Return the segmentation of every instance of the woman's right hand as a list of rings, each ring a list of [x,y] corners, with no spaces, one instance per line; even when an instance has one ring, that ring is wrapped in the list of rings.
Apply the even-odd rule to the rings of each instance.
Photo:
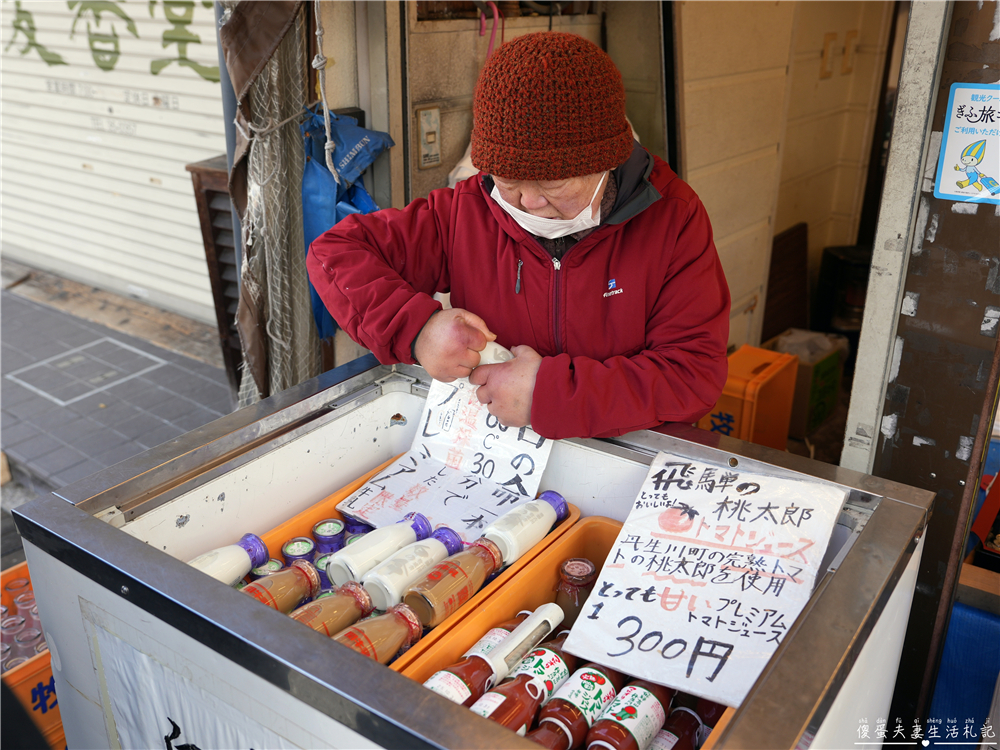
[[[430,317],[418,335],[413,350],[418,363],[435,379],[444,382],[450,382],[456,378],[467,377],[480,362],[480,353],[488,342],[497,338],[479,316],[460,308],[452,308],[435,313]]]

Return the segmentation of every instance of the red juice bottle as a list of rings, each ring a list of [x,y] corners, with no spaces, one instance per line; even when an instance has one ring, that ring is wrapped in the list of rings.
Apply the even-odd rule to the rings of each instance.
[[[422,635],[423,629],[419,620],[413,611],[403,603],[392,607],[383,615],[364,620],[341,631],[333,636],[333,640],[383,664],[387,664],[404,646],[409,647],[418,641]]]
[[[609,750],[644,750],[650,746],[656,734],[664,725],[671,701],[676,691],[644,680],[634,680],[625,687],[591,728],[586,737],[587,750],[602,748]]]
[[[289,567],[262,578],[257,579],[240,590],[253,597],[264,604],[287,614],[293,611],[306,599],[315,597],[320,587],[320,580],[318,572],[310,562],[303,560],[295,560]]]
[[[542,708],[538,718],[538,729],[528,734],[528,738],[554,750],[568,750],[582,745],[590,728],[614,699],[625,683],[625,675],[595,663],[589,663],[576,671],[554,694],[551,700]]]
[[[649,750],[695,750],[699,746],[702,727],[702,722],[695,711],[686,707],[676,707],[670,714],[661,730],[656,733],[650,746]]]
[[[563,631],[556,638],[545,643],[528,653],[507,680],[485,694],[470,709],[524,736],[533,723],[539,709],[569,677],[576,664],[576,657],[561,650],[570,631]]]

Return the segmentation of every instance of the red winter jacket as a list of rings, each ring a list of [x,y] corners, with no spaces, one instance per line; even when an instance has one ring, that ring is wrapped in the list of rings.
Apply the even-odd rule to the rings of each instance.
[[[432,313],[442,307],[430,296],[437,292],[451,292],[451,304],[481,316],[505,348],[526,344],[543,356],[532,398],[531,428],[548,438],[613,436],[670,422],[696,422],[718,399],[727,375],[726,353],[730,298],[705,209],[693,191],[662,160],[650,158],[643,184],[628,202],[556,261],[489,196],[481,174],[450,189],[439,189],[403,208],[347,217],[312,243],[308,259],[309,277],[340,327],[385,363],[414,363],[410,346]]]

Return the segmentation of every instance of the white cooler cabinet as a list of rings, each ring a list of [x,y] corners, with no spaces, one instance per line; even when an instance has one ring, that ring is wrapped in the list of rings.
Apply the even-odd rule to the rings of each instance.
[[[215,422],[15,510],[41,614],[45,623],[67,742],[71,748],[129,747],[143,731],[161,747],[271,747],[528,748],[537,746],[306,628],[291,626],[287,617],[187,566],[184,562],[209,549],[236,541],[246,530],[269,530],[409,447],[427,394],[428,377],[420,367],[379,365],[370,355]],[[721,748],[851,747],[857,740],[860,719],[887,718],[932,493],[684,426],[640,432],[609,440],[563,440],[554,446],[541,488],[559,490],[586,515],[625,519],[654,455],[662,449],[699,460],[736,461],[743,471],[764,470],[841,486],[848,494],[815,592],[731,722],[712,739]]]

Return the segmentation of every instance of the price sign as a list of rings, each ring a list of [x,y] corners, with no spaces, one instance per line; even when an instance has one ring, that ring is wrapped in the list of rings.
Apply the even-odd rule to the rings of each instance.
[[[529,428],[509,428],[502,425],[475,396],[476,387],[465,378],[447,384],[433,380],[421,418],[419,430],[409,451],[337,506],[342,513],[378,527],[397,522],[406,512],[417,511],[423,513],[435,527],[449,526],[467,541],[474,541],[485,527],[503,513],[535,497],[553,442],[538,435]]]
[[[844,492],[830,485],[738,471],[661,452],[654,460],[640,492],[566,644],[567,651],[616,670],[732,706],[740,704],[810,596],[835,523],[844,500]]]

